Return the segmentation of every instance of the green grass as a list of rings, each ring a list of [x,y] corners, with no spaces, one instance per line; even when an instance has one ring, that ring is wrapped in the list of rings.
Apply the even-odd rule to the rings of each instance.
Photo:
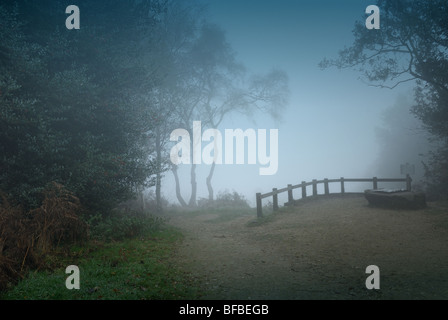
[[[182,234],[171,227],[165,227],[149,236],[107,243],[101,242],[90,242],[85,246],[72,248],[69,253],[48,257],[48,265],[53,266],[52,271],[31,271],[28,276],[2,295],[0,299],[22,300],[26,299],[35,300],[95,300],[99,299],[116,300],[136,300],[145,299],[160,300],[183,299],[198,299],[200,295],[200,290],[189,275],[173,262],[172,255],[179,241],[182,241]],[[65,283],[68,276],[65,272],[65,268],[70,265],[78,265],[80,272],[80,289],[67,289]]]

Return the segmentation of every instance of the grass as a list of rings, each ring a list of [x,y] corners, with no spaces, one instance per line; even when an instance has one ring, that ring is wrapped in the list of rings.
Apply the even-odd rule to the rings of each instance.
[[[157,300],[196,299],[200,296],[200,290],[189,275],[173,263],[171,256],[179,241],[182,241],[182,234],[174,228],[166,227],[145,237],[110,242],[91,242],[82,247],[72,247],[69,253],[60,253],[55,256],[48,257],[47,262],[52,270],[31,271],[27,277],[1,295],[0,299],[25,300],[134,300],[146,299]],[[68,276],[65,272],[65,268],[70,265],[75,265],[79,267],[80,273],[80,289],[67,289],[65,283]]]

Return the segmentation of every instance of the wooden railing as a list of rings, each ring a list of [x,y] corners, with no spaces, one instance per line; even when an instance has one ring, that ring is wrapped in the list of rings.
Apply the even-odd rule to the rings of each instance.
[[[318,196],[317,187],[318,184],[324,184],[324,194],[329,196],[329,183],[340,183],[340,193],[345,194],[345,183],[350,182],[373,182],[373,189],[378,189],[378,182],[406,182],[406,190],[411,191],[412,178],[408,175],[404,178],[392,179],[386,178],[379,178],[375,177],[370,179],[345,179],[347,178],[334,179],[314,180],[310,182],[302,181],[302,184],[294,185],[289,184],[286,188],[281,189],[273,188],[272,192],[266,193],[265,194],[257,193],[256,195],[257,217],[263,217],[262,208],[262,199],[273,196],[273,210],[276,211],[279,209],[278,202],[278,194],[285,192],[288,192],[288,201],[285,205],[291,204],[295,201],[293,194],[293,190],[296,189],[301,188],[302,199],[307,198],[307,193],[306,186],[312,186],[312,196]]]

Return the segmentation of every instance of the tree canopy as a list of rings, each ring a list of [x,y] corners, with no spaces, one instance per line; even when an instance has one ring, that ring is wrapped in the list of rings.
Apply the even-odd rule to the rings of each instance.
[[[376,5],[380,8],[381,20],[381,26],[379,30],[370,30],[365,27],[364,21],[357,22],[353,30],[354,40],[352,45],[340,51],[338,59],[325,59],[319,64],[323,68],[333,67],[344,68],[357,68],[362,75],[363,80],[374,86],[392,89],[405,82],[415,82],[415,102],[411,112],[422,121],[427,130],[444,144],[448,146],[448,3],[443,0],[426,1],[422,0],[378,0]],[[448,194],[448,178],[447,163],[448,155],[446,147],[442,147],[434,156],[428,167],[432,182],[446,197]]]
[[[208,126],[217,126],[228,113],[237,111],[249,114],[256,110],[273,113],[279,111],[286,104],[287,76],[281,71],[249,77],[241,64],[237,63],[221,29],[204,19],[203,8],[195,1],[187,2],[175,0],[105,1],[77,0],[81,13],[81,29],[68,30],[65,25],[67,1],[39,0],[3,1],[0,5],[0,167],[0,191],[7,193],[9,198],[29,209],[38,207],[42,201],[44,188],[53,183],[61,184],[76,195],[90,212],[107,212],[119,203],[130,199],[142,188],[155,185],[157,199],[160,204],[161,173],[168,169],[166,149],[170,131],[180,126],[189,128],[194,120],[201,120]],[[192,188],[196,186],[194,168],[192,174]],[[197,202],[193,194],[190,204]]]
[[[38,207],[44,187],[54,181],[62,184],[75,193],[89,210],[104,211],[129,198],[138,186],[148,184],[155,169],[150,156],[152,151],[147,138],[153,127],[150,118],[152,114],[145,106],[135,103],[132,98],[134,94],[155,86],[162,77],[161,71],[155,67],[159,63],[153,60],[162,56],[154,49],[156,39],[151,32],[159,22],[157,17],[164,9],[161,1],[157,7],[153,1],[136,2],[133,6],[121,1],[95,2],[80,1],[89,12],[98,14],[85,15],[82,28],[72,33],[64,27],[64,7],[61,2],[48,1],[34,2],[25,0],[0,5],[0,141],[0,169],[1,175],[0,188],[16,201],[28,207]]]

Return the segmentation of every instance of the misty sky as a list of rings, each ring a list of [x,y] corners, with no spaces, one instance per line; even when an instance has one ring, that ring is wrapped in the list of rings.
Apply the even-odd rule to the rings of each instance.
[[[359,79],[360,74],[353,70],[320,69],[317,64],[324,58],[336,58],[338,51],[351,44],[353,40],[352,30],[356,21],[366,21],[365,8],[375,2],[362,0],[339,1],[249,0],[208,0],[208,19],[225,29],[228,42],[232,45],[237,57],[251,72],[262,73],[277,68],[286,71],[289,77],[291,94],[289,104],[281,122],[275,122],[261,114],[254,115],[253,119],[234,117],[217,129],[279,129],[279,168],[277,174],[272,176],[259,176],[259,165],[217,165],[213,181],[215,194],[226,189],[244,194],[253,205],[256,192],[266,193],[275,188],[282,188],[289,184],[297,184],[304,180],[345,177],[357,178],[381,176],[374,166],[378,153],[378,144],[375,138],[375,127],[381,126],[381,115],[384,109],[393,105],[400,94],[412,95],[410,84],[391,90],[371,87]],[[198,168],[198,197],[207,197],[205,180],[209,167]],[[170,200],[175,201],[172,173],[166,172],[164,196]],[[189,167],[179,172],[183,179],[183,197],[189,199]],[[396,177],[401,177],[398,167]]]

